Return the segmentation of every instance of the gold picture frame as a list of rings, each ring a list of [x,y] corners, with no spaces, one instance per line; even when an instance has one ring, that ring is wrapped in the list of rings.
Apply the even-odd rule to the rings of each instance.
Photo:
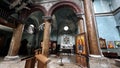
[[[101,49],[107,49],[106,42],[106,40],[102,38],[99,38],[100,46]]]
[[[114,41],[114,43],[116,47],[120,47],[120,41]]]
[[[108,48],[111,49],[115,48],[114,43],[113,41],[108,41]]]
[[[87,47],[86,43],[87,39],[86,41],[86,37],[85,33],[81,33],[81,34],[76,35],[76,43],[75,41],[76,45],[76,52],[80,54],[87,55]]]
[[[75,39],[76,51],[77,55],[76,53],[76,60],[77,64],[81,65],[82,67],[87,68],[89,66],[88,59],[89,55],[88,57],[88,48],[87,44],[86,33],[81,33],[77,35],[76,35]]]

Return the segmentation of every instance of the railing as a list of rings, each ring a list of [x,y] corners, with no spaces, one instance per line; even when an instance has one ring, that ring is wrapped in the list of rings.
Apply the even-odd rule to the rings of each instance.
[[[25,68],[35,68],[35,63],[37,63],[37,68],[47,68],[47,65],[50,61],[50,59],[49,59],[45,56],[41,54],[41,49],[37,49],[36,51],[35,49],[35,55],[33,55],[26,57],[20,60],[22,61],[26,61],[25,66]]]

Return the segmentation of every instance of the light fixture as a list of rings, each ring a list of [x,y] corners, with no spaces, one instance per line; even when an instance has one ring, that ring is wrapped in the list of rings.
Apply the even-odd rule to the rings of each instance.
[[[67,31],[68,31],[69,27],[68,26],[64,26],[64,30]]]

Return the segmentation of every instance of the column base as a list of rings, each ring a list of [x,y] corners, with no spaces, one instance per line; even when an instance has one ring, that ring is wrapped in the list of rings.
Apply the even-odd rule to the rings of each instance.
[[[18,56],[5,56],[4,60],[17,60],[21,57]]]

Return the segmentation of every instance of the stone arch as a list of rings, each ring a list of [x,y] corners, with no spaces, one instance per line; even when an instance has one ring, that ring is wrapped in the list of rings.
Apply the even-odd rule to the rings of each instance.
[[[47,15],[50,16],[52,15],[55,10],[62,6],[68,6],[72,8],[74,12],[78,13],[82,12],[81,11],[79,7],[76,3],[69,1],[63,1],[59,2],[53,5],[50,9]]]
[[[21,12],[21,16],[20,17],[23,22],[31,13],[32,13],[36,11],[40,11],[44,13],[43,14],[46,16],[47,11],[43,6],[39,5],[35,5],[31,6],[30,10],[25,10]]]

